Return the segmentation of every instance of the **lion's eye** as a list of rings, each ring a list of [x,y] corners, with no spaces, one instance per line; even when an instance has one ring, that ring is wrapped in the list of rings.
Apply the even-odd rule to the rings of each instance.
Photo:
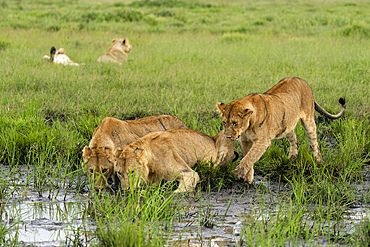
[[[122,177],[121,172],[117,172],[117,175],[120,177]]]
[[[234,121],[232,123],[234,127],[237,127],[238,123]]]
[[[226,122],[224,121],[222,121],[223,126],[227,125],[226,124]]]
[[[107,171],[107,169],[102,169],[102,173],[106,173]]]

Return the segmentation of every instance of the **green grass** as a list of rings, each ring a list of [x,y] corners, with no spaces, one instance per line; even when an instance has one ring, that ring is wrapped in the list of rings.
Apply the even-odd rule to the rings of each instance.
[[[163,1],[4,1],[0,2],[0,89],[0,163],[19,169],[25,165],[31,167],[28,187],[36,190],[43,196],[58,194],[59,190],[54,181],[64,181],[66,187],[71,188],[70,179],[85,180],[80,168],[82,147],[88,144],[94,130],[104,117],[109,116],[125,119],[161,114],[176,115],[192,128],[213,136],[221,129],[221,121],[215,106],[218,101],[227,103],[253,92],[265,92],[284,77],[298,76],[309,82],[317,101],[330,112],[339,112],[338,97],[345,97],[347,102],[345,118],[335,121],[327,121],[317,117],[319,143],[324,160],[324,165],[316,165],[310,150],[305,132],[299,123],[296,131],[299,143],[299,157],[294,163],[288,159],[288,144],[286,140],[277,140],[255,165],[256,175],[282,182],[293,189],[287,201],[282,201],[280,211],[289,214],[284,216],[278,215],[270,225],[259,226],[260,221],[254,221],[256,232],[245,232],[248,237],[258,235],[261,244],[275,238],[262,232],[276,230],[275,236],[286,233],[299,242],[303,233],[306,242],[318,235],[331,236],[331,230],[317,229],[308,232],[301,220],[306,217],[305,212],[292,206],[297,205],[325,208],[321,204],[342,208],[367,199],[357,197],[351,184],[364,181],[363,168],[369,160],[370,144],[369,52],[370,17],[366,11],[370,6],[367,1],[348,2],[339,0],[323,1],[209,1],[205,0]],[[113,199],[109,196],[93,202],[108,218],[97,218],[103,226],[110,217],[118,216],[123,219],[116,223],[122,226],[118,232],[112,231],[116,221],[96,234],[103,244],[110,239],[116,244],[122,244],[120,236],[126,235],[125,228],[140,232],[139,243],[134,238],[127,241],[145,246],[149,240],[156,244],[166,242],[160,232],[153,238],[144,226],[150,221],[155,225],[168,215],[173,216],[167,209],[161,217],[145,218],[138,217],[130,218],[122,208],[115,209],[97,205]],[[201,178],[200,190],[227,188],[238,182],[231,172],[238,162],[225,167],[214,169],[200,163],[196,168]],[[128,37],[133,47],[127,62],[120,66],[113,64],[97,64],[95,60],[107,50],[112,40],[117,37]],[[72,60],[86,65],[79,67],[64,67],[44,63],[41,58],[50,52],[51,46],[64,47]],[[153,198],[161,198],[155,205],[166,205],[168,198],[161,197],[164,191],[158,191]],[[279,220],[295,227],[290,230],[280,229]],[[275,239],[265,245],[279,245],[283,239]],[[364,223],[358,234],[367,231],[368,224]],[[330,220],[325,214],[321,214],[322,220]],[[234,143],[239,153],[241,145]],[[249,244],[256,244],[256,239]]]

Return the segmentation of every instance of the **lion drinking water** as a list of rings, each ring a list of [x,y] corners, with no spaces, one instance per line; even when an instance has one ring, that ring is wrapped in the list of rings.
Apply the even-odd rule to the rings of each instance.
[[[148,134],[127,146],[123,150],[119,148],[115,150],[114,154],[117,160],[115,167],[115,171],[121,184],[122,189],[130,189],[130,177],[132,173],[135,181],[132,190],[141,182],[149,184],[158,184],[162,179],[168,181],[177,180],[181,182],[176,192],[192,192],[199,180],[199,175],[195,171],[191,169],[198,161],[214,161],[216,166],[222,164],[229,162],[233,159],[234,151],[233,141],[226,138],[222,131],[213,138],[200,132],[189,129],[173,129],[173,130],[154,132]]]
[[[166,115],[158,115],[135,120],[128,120],[124,121],[110,117],[104,118],[95,130],[89,145],[83,148],[83,158],[84,162],[83,167],[90,177],[93,182],[96,189],[105,188],[107,185],[107,179],[114,175],[114,168],[115,158],[112,152],[117,148],[123,148],[150,132],[171,129],[187,128],[187,126],[177,117]]]

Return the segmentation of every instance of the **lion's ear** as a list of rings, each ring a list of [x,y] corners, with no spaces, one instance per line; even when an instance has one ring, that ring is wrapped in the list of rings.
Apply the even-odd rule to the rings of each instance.
[[[114,43],[116,40],[117,39],[113,39],[112,43]]]
[[[144,149],[140,148],[136,148],[134,151],[136,157],[139,158],[144,155],[145,155],[145,151],[146,152]]]
[[[225,104],[221,102],[217,102],[217,104],[216,105],[221,114],[223,114],[225,110],[226,105]]]
[[[85,146],[82,151],[83,153],[83,158],[85,163],[87,163],[90,158],[91,154],[91,149],[87,146]]]
[[[123,151],[121,148],[117,148],[116,150],[115,148],[114,155],[117,159],[118,158],[119,158]]]
[[[106,156],[109,162],[114,163],[115,161],[114,157],[112,156],[114,156],[112,148],[108,147],[105,147],[104,150]]]
[[[242,115],[244,117],[252,114],[254,112],[250,109],[245,109]]]

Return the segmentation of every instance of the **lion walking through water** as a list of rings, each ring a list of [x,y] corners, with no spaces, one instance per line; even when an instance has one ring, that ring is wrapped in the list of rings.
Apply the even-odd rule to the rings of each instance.
[[[309,139],[310,146],[317,162],[320,163],[323,161],[317,141],[316,126],[314,119],[314,110],[331,119],[336,119],[342,116],[346,107],[344,98],[340,98],[339,102],[342,106],[340,113],[336,115],[330,114],[315,102],[312,90],[306,82],[300,78],[294,77],[282,79],[279,83],[263,94],[253,93],[227,104],[218,102],[217,107],[221,114],[222,122],[224,126],[226,138],[233,140],[240,139],[242,152],[243,157],[239,165],[235,168],[234,173],[237,177],[245,179],[249,183],[253,182],[254,174],[253,165],[271,145],[271,140],[286,137],[290,145],[289,158],[295,158],[298,154],[298,144],[294,129],[300,119]]]

